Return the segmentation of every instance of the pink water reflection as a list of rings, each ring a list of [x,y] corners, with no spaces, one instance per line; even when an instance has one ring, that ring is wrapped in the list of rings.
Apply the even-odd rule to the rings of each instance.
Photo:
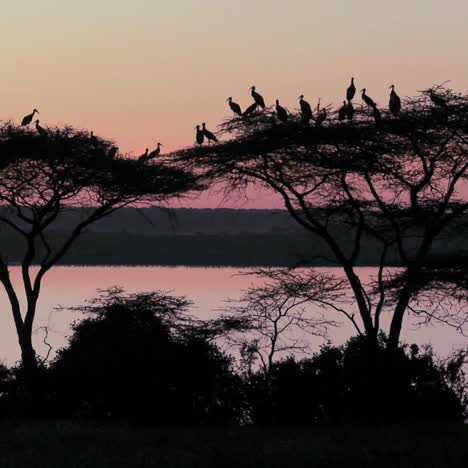
[[[252,284],[253,278],[238,274],[244,270],[229,268],[150,267],[79,267],[57,267],[46,276],[40,300],[36,328],[47,325],[49,329],[49,341],[55,350],[64,345],[72,322],[80,317],[80,314],[54,310],[58,305],[67,306],[77,305],[97,294],[97,289],[102,289],[117,285],[125,288],[128,292],[149,291],[159,289],[172,291],[176,294],[188,296],[194,303],[193,313],[201,318],[215,315],[227,297],[238,298],[242,290]],[[406,328],[404,338],[409,341],[419,343],[432,343],[438,353],[445,354],[455,348],[468,345],[468,340],[452,329],[440,326],[428,327],[418,329],[411,325]],[[5,294],[1,289],[0,296],[0,359],[8,363],[13,363],[20,357],[13,323]],[[331,332],[331,340],[336,343],[341,343],[353,334],[353,328],[339,316],[333,317],[343,322],[342,326]],[[43,331],[39,330],[35,336],[35,345],[40,353],[45,353],[47,348],[43,343]],[[368,278],[375,272],[375,268],[361,268],[359,273],[362,278]],[[18,284],[20,269],[12,266],[11,271],[14,282]],[[339,275],[340,269],[333,269]],[[315,347],[322,342],[317,341]]]

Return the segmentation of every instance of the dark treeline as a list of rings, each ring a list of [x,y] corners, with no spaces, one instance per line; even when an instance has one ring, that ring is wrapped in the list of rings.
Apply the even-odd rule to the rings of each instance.
[[[214,322],[193,321],[187,313],[190,302],[161,292],[127,295],[117,290],[110,290],[89,304],[78,309],[91,315],[74,325],[68,346],[60,350],[51,362],[44,362],[37,368],[36,389],[33,400],[26,398],[23,386],[23,368],[0,367],[0,417],[30,416],[160,424],[226,423],[245,424],[259,423],[308,424],[378,422],[462,421],[465,416],[468,395],[463,371],[464,353],[459,353],[443,362],[437,361],[430,348],[402,345],[396,354],[385,351],[385,335],[380,335],[379,368],[369,358],[364,337],[353,338],[343,346],[324,345],[318,352],[300,360],[292,357],[279,359],[266,370],[254,365],[253,356],[245,347],[240,350],[241,359],[236,360],[220,347]]]
[[[167,211],[156,208],[139,210],[128,207],[92,225],[76,242],[60,261],[61,265],[149,265],[228,266],[282,266],[301,265],[332,266],[336,264],[328,246],[320,237],[311,235],[292,223],[285,212],[280,210],[239,210],[179,209]],[[442,234],[434,244],[434,255],[466,253],[466,222],[461,222],[458,226]],[[0,234],[0,242],[9,247],[4,255],[7,262],[20,263],[24,250],[24,240],[7,226]],[[64,238],[67,228],[83,217],[83,210],[67,210],[59,218],[49,234],[51,246],[57,244]],[[365,266],[375,266],[379,264],[380,254],[378,243],[371,236],[364,236],[365,249],[361,251],[357,264]],[[333,233],[343,247],[352,250],[352,239],[346,226],[337,225]],[[396,247],[389,249],[387,264],[397,266],[401,263]],[[35,258],[43,258],[44,246],[38,245]],[[417,241],[407,238],[406,246],[417,245]]]

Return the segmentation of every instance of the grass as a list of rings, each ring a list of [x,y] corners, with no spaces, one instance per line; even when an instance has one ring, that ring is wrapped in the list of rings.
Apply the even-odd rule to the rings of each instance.
[[[468,427],[452,425],[357,427],[312,428],[304,427],[235,427],[147,428],[117,425],[102,425],[73,422],[2,422],[0,426],[0,468],[19,467],[75,468],[80,467],[130,467],[141,468],[152,467],[237,468],[264,467],[293,468],[300,467],[327,468],[342,467],[377,468],[422,467],[468,467]]]

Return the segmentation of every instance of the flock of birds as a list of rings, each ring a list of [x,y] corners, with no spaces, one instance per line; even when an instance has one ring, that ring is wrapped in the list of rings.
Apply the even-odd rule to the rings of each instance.
[[[304,99],[304,95],[300,95],[299,100],[301,121],[308,126],[311,120],[315,120],[315,125],[319,128],[328,117],[328,112],[326,108],[320,109],[320,98],[316,110],[316,117],[309,102]],[[263,96],[256,91],[256,86],[251,86],[250,91],[254,102],[243,111],[238,103],[234,102],[231,96],[226,101],[234,114],[242,118],[248,117],[255,113],[259,107],[265,111],[266,105]],[[346,91],[346,99],[338,110],[337,115],[339,121],[352,120],[355,114],[353,102],[357,91],[353,77]],[[197,145],[203,145],[206,139],[210,145],[219,141],[215,134],[206,128],[206,122],[195,127],[196,133],[195,137]],[[389,110],[394,117],[399,117],[402,107],[402,102],[395,90],[395,85],[390,85]],[[377,125],[381,120],[381,114],[375,101],[367,95],[367,91],[365,87],[360,91],[362,100],[370,110]],[[35,114],[40,112],[34,108],[32,113],[27,115],[22,119],[21,126],[28,126],[33,122],[38,133],[42,137],[48,137],[48,131],[40,126],[40,120],[33,121]],[[143,163],[153,160],[160,155],[162,144],[158,142],[156,149],[150,152],[147,147],[144,153],[137,158]],[[430,89],[426,92],[435,106],[442,108],[447,108],[447,101]],[[289,118],[289,112],[276,100],[275,108],[277,117],[281,122],[287,122]],[[113,159],[118,153],[118,148],[114,146],[109,151],[107,155]],[[90,139],[97,140],[92,131]]]

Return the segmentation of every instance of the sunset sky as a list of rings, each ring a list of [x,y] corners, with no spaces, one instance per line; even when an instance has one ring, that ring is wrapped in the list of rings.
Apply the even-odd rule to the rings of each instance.
[[[250,102],[249,87],[254,83],[270,105],[277,98],[292,111],[297,107],[297,96],[303,92],[310,102],[340,103],[351,76],[355,76],[359,87],[367,87],[369,96],[386,106],[389,85],[394,83],[401,97],[450,79],[452,86],[460,91],[468,91],[468,2],[464,0],[395,0],[386,2],[366,0],[317,1],[307,0],[238,0],[231,2],[208,0],[132,0],[82,0],[75,2],[57,0],[27,1],[3,3],[0,17],[1,53],[0,119],[18,121],[34,107],[39,108],[42,125],[70,124],[88,129],[116,141],[122,150],[137,155],[161,140],[166,151],[193,144],[195,124],[204,121],[211,130],[231,113],[225,101],[229,95],[244,108]]]

